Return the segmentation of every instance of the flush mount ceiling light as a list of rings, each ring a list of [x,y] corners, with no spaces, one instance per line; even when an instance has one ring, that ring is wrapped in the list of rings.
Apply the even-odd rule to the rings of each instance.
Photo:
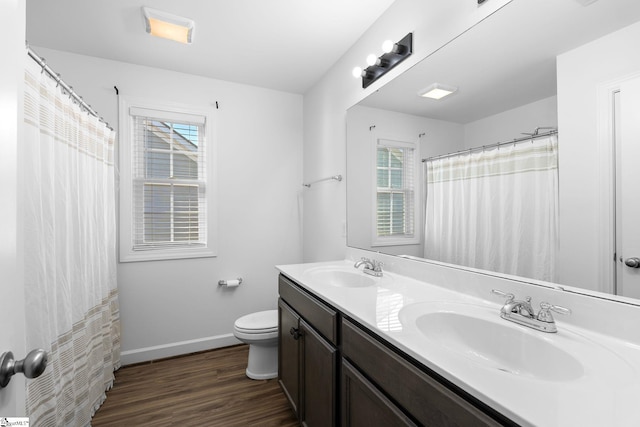
[[[195,24],[193,20],[175,15],[170,13],[146,7],[142,7],[143,15],[145,20],[146,32],[154,36],[160,37],[176,41],[181,43],[188,44],[192,43],[193,32]]]
[[[451,86],[445,85],[438,83],[434,83],[417,93],[418,95],[423,97],[432,99],[439,100],[443,98],[456,92],[458,88]]]

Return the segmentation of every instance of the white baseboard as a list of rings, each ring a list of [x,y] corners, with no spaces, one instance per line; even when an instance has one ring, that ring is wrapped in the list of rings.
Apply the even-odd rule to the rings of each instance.
[[[241,344],[232,333],[227,334],[179,342],[156,346],[124,351],[121,352],[121,364],[122,366],[186,354],[234,345]]]

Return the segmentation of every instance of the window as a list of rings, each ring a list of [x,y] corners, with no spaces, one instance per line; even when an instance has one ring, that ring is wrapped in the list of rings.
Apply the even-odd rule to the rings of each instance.
[[[212,120],[208,111],[186,113],[187,109],[143,105],[125,100],[121,108],[125,125],[120,139],[121,195],[121,210],[120,261],[134,261],[215,256],[213,233],[215,226],[211,213],[214,209],[214,187],[211,177],[213,170],[211,141],[206,137]]]
[[[415,184],[415,170],[416,152],[414,144],[382,139],[379,138],[376,151],[376,187],[374,245],[388,245],[413,244],[418,242],[415,230],[416,195]]]

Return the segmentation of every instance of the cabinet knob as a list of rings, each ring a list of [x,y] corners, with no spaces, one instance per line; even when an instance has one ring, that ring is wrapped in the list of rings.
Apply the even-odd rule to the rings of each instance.
[[[302,334],[299,330],[299,329],[292,327],[290,330],[290,334],[293,336],[294,340],[298,340],[301,336]]]

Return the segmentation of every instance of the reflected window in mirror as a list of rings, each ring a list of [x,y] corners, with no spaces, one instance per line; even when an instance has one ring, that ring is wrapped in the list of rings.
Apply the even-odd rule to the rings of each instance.
[[[374,245],[382,246],[387,245],[415,244],[418,238],[415,227],[417,202],[416,197],[416,186],[417,182],[415,162],[418,157],[416,146],[412,143],[383,139],[378,139],[376,150],[376,165],[375,172],[376,192],[374,235]]]

